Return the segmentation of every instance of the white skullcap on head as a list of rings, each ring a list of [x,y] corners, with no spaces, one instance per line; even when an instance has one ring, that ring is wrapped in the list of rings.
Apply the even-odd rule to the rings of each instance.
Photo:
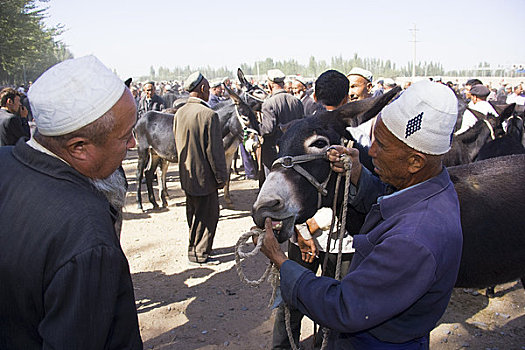
[[[77,130],[93,122],[110,110],[121,97],[125,89],[124,82],[94,56],[90,55],[75,59],[67,60],[57,64],[46,71],[34,82],[28,92],[28,97],[32,111],[39,133],[46,136],[55,136],[64,135]]]
[[[381,113],[381,119],[390,132],[400,140],[412,148],[425,154],[438,155],[446,153],[450,149],[453,131],[455,126],[457,115],[457,98],[450,88],[442,84],[425,80],[413,84],[396,100],[385,107]]]
[[[272,69],[267,71],[268,80],[269,80],[275,83],[283,83],[286,77],[284,73],[279,69]]]
[[[351,75],[358,75],[364,78],[370,82],[372,82],[373,78],[373,76],[371,72],[367,70],[363,69],[359,67],[355,67],[348,73],[347,77]]]

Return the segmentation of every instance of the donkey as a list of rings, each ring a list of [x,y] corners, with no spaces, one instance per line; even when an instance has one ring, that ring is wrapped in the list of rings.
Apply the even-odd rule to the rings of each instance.
[[[451,149],[443,158],[443,164],[446,166],[451,166],[470,163],[476,160],[480,151],[484,145],[501,136],[505,133],[502,125],[503,121],[510,117],[513,113],[515,104],[508,105],[494,106],[498,115],[494,115],[490,114],[486,115],[474,110],[470,110],[478,119],[477,123],[461,134],[454,134],[451,145]],[[458,104],[458,119],[462,119],[462,115],[467,108],[461,109],[461,104]]]
[[[515,155],[448,168],[459,198],[464,242],[460,270],[456,283],[457,287],[481,288],[514,280],[525,276],[525,216],[523,212],[525,189],[523,182],[525,178],[525,155]],[[269,216],[274,221],[280,222],[282,229],[275,232],[279,242],[283,242],[291,236],[295,224],[303,222],[314,215],[318,208],[332,205],[336,180],[324,155],[330,144],[339,144],[342,137],[346,137],[345,127],[354,126],[377,114],[392,97],[386,94],[380,97],[350,103],[335,111],[295,121],[285,133],[280,144],[280,157],[289,156],[289,164],[285,167],[277,167],[272,169],[253,206],[253,219],[257,226],[264,227],[264,219]],[[294,157],[309,154],[311,159],[301,164],[302,168],[312,176],[315,181],[310,180],[293,169]],[[320,184],[326,183],[326,195],[313,185],[314,181]],[[343,190],[337,194],[338,207],[342,204]],[[347,223],[355,220],[349,212]],[[348,224],[348,232],[356,232]]]
[[[514,115],[507,119],[507,127],[505,133],[499,137],[486,143],[479,151],[476,159],[481,160],[513,154],[521,154],[525,153],[525,148],[522,143],[524,123],[522,118],[516,115]]]
[[[154,209],[158,208],[153,191],[153,178],[156,167],[160,164],[162,172],[161,179],[161,195],[162,205],[166,208],[168,195],[166,185],[166,174],[168,167],[168,162],[178,162],[173,129],[173,114],[162,113],[150,111],[138,120],[134,130],[139,157],[137,167],[137,207],[142,210],[141,181],[144,172],[148,192],[148,198]],[[220,122],[228,172],[228,179],[224,189],[224,198],[227,205],[232,205],[229,189],[229,171],[233,156],[242,140],[244,130],[249,128],[253,132],[259,133],[258,124],[254,113],[241,97],[228,89],[231,100],[216,105],[214,109],[218,114]],[[184,103],[177,103],[175,110],[181,107]],[[148,170],[144,171],[149,160],[150,162]]]
[[[136,177],[137,179],[137,191],[136,196],[138,209],[143,209],[142,202],[142,192],[141,188],[143,176],[145,176],[149,202],[153,205],[154,209],[158,208],[153,189],[153,181],[156,168],[160,165],[161,171],[160,184],[160,197],[164,208],[168,205],[167,200],[168,196],[166,180],[169,162],[178,163],[178,158],[173,131],[173,114],[157,112],[158,111],[148,111],[137,122],[134,129],[134,134],[137,144],[137,151],[138,157]]]

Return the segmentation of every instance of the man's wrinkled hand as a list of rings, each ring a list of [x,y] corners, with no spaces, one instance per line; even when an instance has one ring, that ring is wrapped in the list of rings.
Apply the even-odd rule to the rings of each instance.
[[[281,248],[274,235],[272,226],[272,222],[271,218],[265,218],[265,237],[263,243],[261,247],[261,252],[266,256],[267,256],[279,269],[284,261],[288,259],[281,249]],[[254,244],[257,244],[258,239],[254,235],[253,240]]]
[[[339,145],[331,145],[327,151],[327,157],[330,163],[330,165],[333,171],[339,173],[343,173],[345,170],[343,159],[343,155],[348,155],[351,159],[352,166],[351,169],[351,181],[355,186],[359,179],[361,172],[362,166],[359,160],[359,150],[352,148],[347,148],[343,146]]]
[[[297,242],[301,252],[302,260],[308,263],[313,263],[316,257],[317,259],[318,250],[316,245],[313,239],[306,240],[296,229],[297,237]]]

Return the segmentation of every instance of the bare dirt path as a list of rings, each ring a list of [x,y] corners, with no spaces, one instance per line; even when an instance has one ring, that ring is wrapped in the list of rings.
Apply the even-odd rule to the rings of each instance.
[[[248,287],[240,282],[235,269],[233,250],[238,238],[253,225],[250,215],[251,206],[257,196],[258,182],[251,180],[244,180],[233,174],[231,191],[234,204],[234,209],[222,209],[214,244],[214,252],[222,263],[216,266],[195,266],[188,264],[186,258],[188,231],[185,216],[185,198],[178,181],[177,165],[171,165],[168,172],[169,206],[165,209],[143,212],[136,208],[135,192],[136,188],[136,154],[131,151],[124,164],[130,186],[125,209],[121,241],[130,265],[134,286],[141,333],[146,349],[270,349],[273,317],[268,305],[271,290],[268,284],[255,288]],[[525,293],[519,282],[513,282],[496,287],[496,297],[490,300],[484,296],[484,290],[466,292],[462,289],[456,289],[445,315],[431,335],[431,349],[525,349]],[[267,260],[261,255],[245,263],[247,273],[254,278],[261,275]],[[312,321],[305,319],[303,323],[303,348],[309,349],[311,342],[309,338],[312,333]],[[144,208],[151,208],[143,185]]]

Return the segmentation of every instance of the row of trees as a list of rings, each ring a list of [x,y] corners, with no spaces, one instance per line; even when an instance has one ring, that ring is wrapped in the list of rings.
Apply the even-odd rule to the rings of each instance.
[[[362,58],[355,54],[352,58],[346,59],[341,56],[332,57],[330,61],[318,60],[312,56],[306,65],[300,63],[294,59],[275,61],[271,58],[249,64],[243,63],[240,67],[246,75],[260,76],[264,77],[268,69],[279,68],[287,75],[297,75],[314,78],[328,69],[335,69],[347,74],[353,67],[360,67],[372,71],[375,77],[386,77],[393,78],[403,76],[410,77],[412,73],[412,63],[398,67],[395,63],[388,60],[373,58]],[[492,69],[487,62],[479,63],[478,67],[465,70],[445,71],[441,63],[431,62],[419,62],[414,69],[417,76],[435,76],[480,77],[499,76],[504,77],[525,76],[524,72],[506,70],[502,68]],[[150,67],[150,76],[139,78],[143,80],[151,79],[158,80],[182,80],[194,71],[199,70],[210,79],[225,77],[236,77],[236,72],[228,70],[225,66],[216,69],[209,66],[196,68],[187,67],[177,67],[171,70],[165,67],[160,67],[156,73],[154,67]]]
[[[43,21],[47,9],[37,5],[49,0],[2,0],[0,6],[0,52],[0,85],[20,85],[34,80],[49,67],[73,56],[64,44],[54,39],[61,33],[62,28],[58,26],[50,28],[44,25]]]

